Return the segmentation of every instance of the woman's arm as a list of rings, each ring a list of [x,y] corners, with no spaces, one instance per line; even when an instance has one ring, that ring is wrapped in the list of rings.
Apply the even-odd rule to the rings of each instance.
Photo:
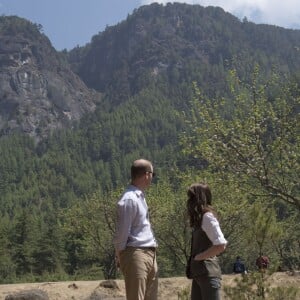
[[[208,212],[203,215],[202,226],[202,228],[206,233],[208,237],[211,241],[213,245],[209,248],[202,252],[197,254],[194,259],[197,260],[204,260],[214,256],[218,255],[224,251],[226,247],[227,243],[227,240],[225,239],[220,227],[218,220],[215,217],[211,212]]]
[[[211,247],[204,251],[198,254],[193,258],[198,261],[207,259],[215,256],[218,255],[224,251],[226,247],[226,244],[221,244],[223,245],[212,245]]]

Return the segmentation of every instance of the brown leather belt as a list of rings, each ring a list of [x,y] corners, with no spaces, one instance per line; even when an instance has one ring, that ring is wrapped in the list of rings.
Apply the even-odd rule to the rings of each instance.
[[[137,247],[138,249],[142,249],[143,250],[155,252],[156,251],[156,247]]]

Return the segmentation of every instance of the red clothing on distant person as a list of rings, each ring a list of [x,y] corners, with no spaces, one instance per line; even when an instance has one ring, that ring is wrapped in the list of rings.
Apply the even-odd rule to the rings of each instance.
[[[258,257],[256,261],[256,266],[260,269],[264,269],[268,268],[269,262],[269,258],[266,256],[265,256],[262,255]]]

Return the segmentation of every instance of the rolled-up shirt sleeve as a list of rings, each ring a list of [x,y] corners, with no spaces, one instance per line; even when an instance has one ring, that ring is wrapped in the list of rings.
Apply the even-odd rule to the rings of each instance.
[[[220,227],[219,223],[215,216],[210,212],[208,212],[203,215],[202,225],[202,229],[204,230],[208,237],[211,241],[213,245],[225,245],[229,242],[225,239]]]

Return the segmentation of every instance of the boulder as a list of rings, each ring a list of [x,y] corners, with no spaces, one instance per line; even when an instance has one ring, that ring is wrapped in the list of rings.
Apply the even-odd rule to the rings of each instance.
[[[5,296],[5,300],[49,300],[48,294],[44,291],[37,289],[34,289],[30,290],[26,290]]]

